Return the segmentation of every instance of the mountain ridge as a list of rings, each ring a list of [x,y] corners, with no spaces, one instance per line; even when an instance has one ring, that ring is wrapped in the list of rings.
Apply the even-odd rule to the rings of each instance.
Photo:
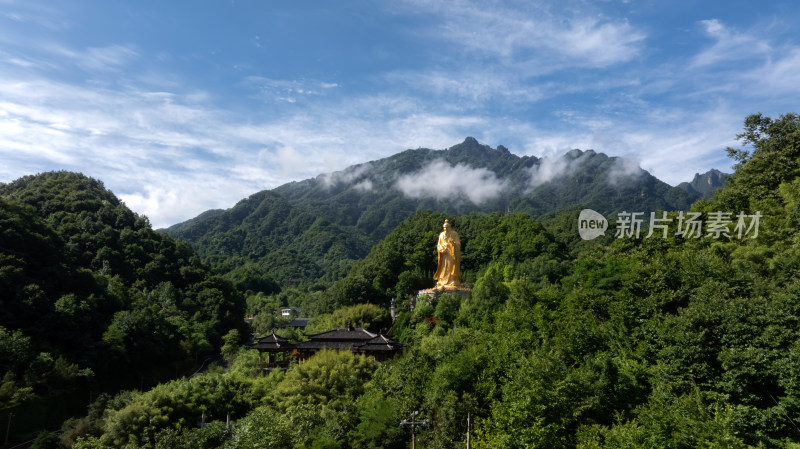
[[[712,169],[702,174],[696,173],[692,181],[690,182],[683,182],[677,185],[676,187],[683,189],[690,193],[695,194],[706,199],[710,198],[716,190],[725,185],[730,176],[730,175],[722,172],[716,169]]]
[[[207,211],[197,217],[162,230],[171,236],[191,243],[202,257],[224,273],[247,261],[260,263],[277,279],[284,283],[298,277],[308,279],[323,277],[330,281],[342,275],[348,264],[365,256],[370,247],[390,233],[398,224],[418,211],[427,210],[456,215],[479,213],[526,213],[536,218],[578,205],[594,209],[606,215],[622,211],[684,210],[703,195],[699,192],[669,186],[630,160],[588,150],[571,150],[558,159],[516,155],[501,145],[494,149],[468,136],[463,142],[443,150],[423,148],[405,150],[389,157],[351,166],[343,170],[289,183],[251,195],[230,209]],[[313,227],[321,235],[311,238],[317,243],[310,245],[295,226]],[[284,269],[287,264],[299,263],[303,268]]]

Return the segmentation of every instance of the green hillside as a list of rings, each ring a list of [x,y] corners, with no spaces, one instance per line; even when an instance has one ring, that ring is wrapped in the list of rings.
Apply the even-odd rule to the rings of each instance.
[[[469,413],[473,448],[800,448],[800,386],[797,374],[800,370],[800,242],[797,231],[800,221],[800,118],[791,113],[774,120],[759,116],[748,117],[741,138],[746,150],[730,151],[739,163],[728,184],[710,198],[692,206],[708,226],[717,212],[732,213],[727,235],[704,234],[697,238],[670,233],[649,238],[615,238],[611,235],[590,241],[580,240],[573,228],[578,212],[566,212],[541,224],[524,215],[460,216],[450,218],[464,239],[465,270],[475,278],[469,298],[449,294],[434,295],[429,302],[419,299],[411,312],[409,290],[418,270],[424,278],[432,268],[432,243],[442,215],[424,212],[402,223],[341,281],[346,286],[366,281],[376,294],[399,295],[399,314],[390,334],[408,346],[404,353],[382,364],[345,352],[323,352],[285,372],[264,373],[257,369],[255,351],[243,349],[231,357],[232,369],[160,385],[149,391],[98,401],[84,419],[66,426],[63,440],[77,448],[134,447],[169,448],[407,448],[411,430],[398,424],[416,410],[427,425],[420,427],[416,443],[421,447],[464,447]],[[761,222],[737,235],[737,215]],[[209,425],[199,430],[195,425],[201,410],[207,410]],[[671,214],[671,226],[678,226],[679,214]],[[224,426],[228,414],[235,426]]]
[[[446,150],[417,149],[404,151],[393,156],[299,182],[294,182],[252,196],[226,211],[211,211],[165,230],[169,235],[191,243],[206,262],[221,272],[227,272],[248,261],[257,263],[282,285],[321,279],[328,283],[341,278],[353,261],[363,258],[371,247],[386,236],[404,220],[419,211],[430,210],[453,215],[477,213],[523,213],[538,217],[578,206],[588,207],[606,214],[622,211],[686,210],[700,196],[665,184],[629,161],[595,152],[574,150],[555,161],[515,155],[502,146],[494,149],[468,138],[463,142]]]
[[[288,284],[302,280],[342,277],[351,263],[366,254],[370,245],[367,237],[348,228],[331,222],[321,216],[295,206],[274,192],[264,191],[243,200],[227,211],[207,213],[190,223],[171,228],[169,233],[182,240],[192,242],[200,255],[208,263],[222,272],[229,272],[252,263],[257,263],[272,277]]]
[[[14,427],[16,436],[49,424],[59,423],[75,409],[74,398],[79,397],[78,412],[91,394],[150,384],[184,373],[207,355],[217,353],[224,335],[234,328],[243,331],[244,300],[229,281],[212,275],[189,246],[152,230],[146,219],[133,213],[98,181],[76,173],[54,172],[21,178],[0,188],[0,374],[0,409],[12,409],[18,417]]]

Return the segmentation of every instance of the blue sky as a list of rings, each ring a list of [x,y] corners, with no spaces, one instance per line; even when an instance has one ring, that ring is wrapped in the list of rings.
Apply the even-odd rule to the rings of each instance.
[[[711,168],[731,171],[724,149],[735,145],[745,116],[758,112],[771,116],[800,111],[800,7],[796,2],[764,1],[434,1],[430,0],[282,2],[233,0],[157,1],[0,0],[0,183],[48,170],[76,170],[100,179],[135,211],[148,216],[155,227],[169,226],[212,208],[227,208],[254,192],[391,155],[409,148],[448,148],[470,135],[491,146],[504,145],[516,154],[555,157],[575,148],[631,158],[659,178],[673,185]]]

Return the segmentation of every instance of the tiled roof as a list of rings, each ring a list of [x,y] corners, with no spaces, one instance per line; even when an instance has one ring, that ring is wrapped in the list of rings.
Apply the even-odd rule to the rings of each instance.
[[[352,341],[321,341],[310,340],[298,343],[294,346],[298,349],[311,349],[315,350],[328,349],[350,349],[354,348],[357,344]]]
[[[359,351],[395,351],[401,349],[403,346],[382,335],[378,335],[364,344],[356,346]]]
[[[305,328],[310,320],[310,318],[294,318],[293,320],[285,325],[285,327],[300,327]]]
[[[278,336],[274,334],[274,333],[266,337],[261,338],[256,342],[250,345],[249,344],[250,348],[257,349],[270,349],[279,350],[290,349],[294,346],[286,339]]]
[[[265,337],[250,345],[249,348],[270,351],[286,351],[294,349],[315,351],[325,349],[350,350],[356,352],[390,352],[402,349],[401,345],[382,335],[370,332],[362,328],[342,328],[308,336],[309,340],[293,344],[285,339],[274,334]]]
[[[377,336],[379,334],[372,333],[362,328],[342,328],[308,336],[309,340],[342,341],[357,341],[362,342],[367,341]]]

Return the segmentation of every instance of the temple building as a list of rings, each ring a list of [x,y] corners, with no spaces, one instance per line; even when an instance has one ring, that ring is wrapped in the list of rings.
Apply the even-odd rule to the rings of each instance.
[[[309,340],[292,344],[285,339],[274,334],[264,337],[249,345],[249,348],[258,350],[260,354],[267,353],[267,367],[282,367],[287,366],[290,358],[301,361],[305,360],[321,349],[348,350],[356,354],[362,354],[373,357],[377,361],[384,361],[390,358],[396,353],[403,349],[402,345],[379,333],[370,332],[363,328],[353,328],[347,327],[307,336]]]
[[[252,344],[248,345],[250,349],[255,349],[259,351],[259,360],[263,353],[267,353],[266,366],[272,368],[284,368],[288,366],[290,360],[287,352],[291,353],[294,347],[294,345],[284,338],[278,336],[273,334],[262,338]],[[275,357],[280,355],[283,357]]]
[[[286,368],[291,360],[304,361],[320,350],[329,349],[341,351],[347,350],[357,354],[362,354],[372,357],[377,361],[385,361],[404,348],[401,345],[380,333],[374,333],[362,328],[347,327],[311,335],[304,341],[293,343],[274,334],[264,337],[248,346],[259,351],[259,360],[267,352],[266,369]],[[471,290],[462,283],[460,266],[461,254],[461,244],[459,235],[452,227],[449,220],[445,220],[437,242],[438,265],[434,276],[435,288],[419,291],[411,303],[412,310],[417,299],[433,295],[437,293],[456,293],[463,297],[469,296]],[[285,308],[281,310],[282,316],[294,319],[284,327],[304,330],[310,319],[296,317],[301,312],[296,308]],[[390,308],[390,314],[393,321],[397,317],[396,302],[393,298]]]

